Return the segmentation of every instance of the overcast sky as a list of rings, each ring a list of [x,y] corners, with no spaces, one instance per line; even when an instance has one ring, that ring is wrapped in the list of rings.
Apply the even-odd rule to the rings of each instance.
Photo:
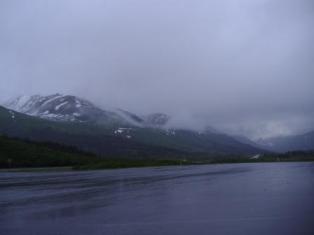
[[[224,131],[236,134],[244,134],[253,138],[292,134],[314,129],[314,0],[43,0],[0,0],[0,99],[4,100],[10,97],[22,94],[48,94],[57,92],[76,95],[89,99],[103,107],[119,107],[138,113],[165,112],[173,116],[178,125],[186,125],[198,127],[210,125]]]

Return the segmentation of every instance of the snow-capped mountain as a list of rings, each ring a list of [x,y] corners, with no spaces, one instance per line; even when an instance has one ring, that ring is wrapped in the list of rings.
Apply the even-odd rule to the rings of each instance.
[[[93,104],[85,100],[72,96],[66,96],[58,94],[46,96],[35,95],[31,96],[20,96],[11,100],[4,104],[4,106],[13,110],[30,115],[52,120],[57,121],[77,121],[81,122],[88,121],[95,121],[98,117],[102,116],[104,117],[109,116],[113,118],[118,118],[113,115],[109,113],[106,113],[93,105]]]
[[[171,118],[164,114],[154,114],[143,117],[138,116],[130,112],[121,109],[103,110],[92,103],[84,99],[69,95],[54,94],[47,96],[36,95],[30,96],[19,96],[5,103],[4,107],[11,109],[15,111],[34,116],[55,121],[89,122],[95,122],[107,125],[118,125],[122,127],[126,126],[145,127],[161,127]]]
[[[0,134],[37,141],[44,141],[63,144],[71,146],[75,146],[85,151],[91,151],[98,154],[122,153],[128,155],[134,154],[140,157],[143,150],[146,156],[160,155],[160,157],[165,157],[164,151],[158,148],[166,149],[174,151],[176,155],[191,153],[201,156],[205,155],[216,156],[216,154],[256,154],[264,152],[258,148],[245,144],[241,143],[228,135],[212,132],[208,130],[202,132],[190,130],[178,129],[170,128],[169,125],[163,126],[150,126],[153,124],[163,124],[158,117],[166,117],[162,115],[151,115],[157,117],[148,120],[123,110],[106,111],[99,108],[87,101],[71,96],[55,95],[44,97],[39,96],[25,97],[20,97],[6,104],[7,108],[0,106]]]

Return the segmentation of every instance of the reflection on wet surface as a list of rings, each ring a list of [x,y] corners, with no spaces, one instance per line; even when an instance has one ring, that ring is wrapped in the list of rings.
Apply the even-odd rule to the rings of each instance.
[[[314,163],[268,163],[266,164],[238,164],[149,168],[79,172],[75,171],[64,172],[10,173],[0,172],[0,234],[160,234],[310,234],[314,234],[313,222],[314,214]]]

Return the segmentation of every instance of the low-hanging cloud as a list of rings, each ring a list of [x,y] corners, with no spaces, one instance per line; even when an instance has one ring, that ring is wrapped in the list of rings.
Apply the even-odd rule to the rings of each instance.
[[[178,120],[178,124],[197,127],[209,125],[234,134],[243,134],[255,138],[298,133],[314,128],[314,13],[314,2],[310,0],[132,0],[31,0],[27,1],[5,0],[0,2],[0,98],[5,99],[11,96],[37,93],[46,94],[58,92],[78,95],[91,100],[104,107],[115,106],[139,113],[166,112]]]

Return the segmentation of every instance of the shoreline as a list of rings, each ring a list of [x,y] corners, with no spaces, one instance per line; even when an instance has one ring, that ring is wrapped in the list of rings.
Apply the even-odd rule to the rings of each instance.
[[[0,173],[21,172],[47,172],[80,171],[86,171],[109,170],[129,169],[134,168],[147,168],[158,167],[181,166],[193,166],[208,165],[239,164],[262,163],[294,163],[298,162],[302,163],[307,162],[313,162],[314,164],[314,160],[296,160],[292,161],[254,161],[232,162],[215,162],[193,163],[176,164],[172,164],[162,165],[164,164],[156,165],[136,165],[132,166],[112,167],[100,167],[86,166],[82,166],[78,169],[77,166],[73,166],[43,167],[34,167],[8,168],[4,168],[0,169]]]

